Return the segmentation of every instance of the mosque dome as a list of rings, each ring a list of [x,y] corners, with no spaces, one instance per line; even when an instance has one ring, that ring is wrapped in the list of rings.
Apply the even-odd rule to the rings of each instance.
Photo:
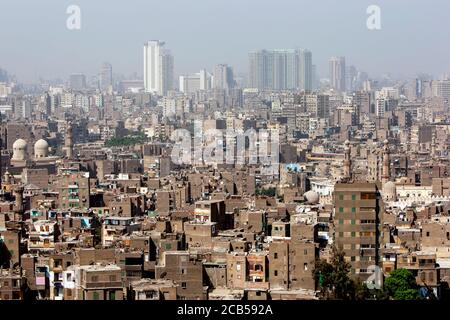
[[[319,201],[319,194],[317,192],[310,190],[303,194],[303,196],[308,204],[317,204]]]
[[[27,143],[26,141],[22,139],[19,139],[15,141],[13,145],[13,153],[12,160],[24,160],[26,159],[26,155]]]
[[[35,143],[34,148],[35,158],[44,158],[48,156],[48,151],[49,147],[48,143],[44,139],[40,139]]]

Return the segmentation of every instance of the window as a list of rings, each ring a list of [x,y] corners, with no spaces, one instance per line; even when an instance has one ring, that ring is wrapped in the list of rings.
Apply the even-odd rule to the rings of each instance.
[[[181,285],[182,289],[186,289],[187,287],[187,286],[186,282],[182,282]]]
[[[93,300],[99,300],[99,293],[98,292],[94,292],[93,295]]]
[[[308,253],[307,249],[304,249],[304,255],[307,255]]]
[[[371,193],[363,192],[365,193],[361,193],[361,199],[364,200],[371,200],[376,199],[376,193]]]
[[[109,300],[115,300],[115,291],[111,291],[109,296]]]
[[[276,269],[274,272],[274,276],[278,276],[278,271]]]
[[[429,237],[430,236],[430,232],[426,232],[426,236]]]
[[[356,208],[354,207],[352,207],[351,212],[354,213],[356,212]]]
[[[356,199],[356,195],[354,194],[352,194],[352,200],[355,201]]]
[[[352,219],[351,222],[352,225],[355,225],[355,219]]]
[[[352,262],[356,261],[356,257],[355,256],[351,256],[351,260]]]
[[[15,288],[20,288],[20,283],[21,283],[19,279],[15,280],[14,279],[13,286]]]
[[[356,233],[355,232],[351,232],[351,237],[355,237]]]
[[[307,271],[308,269],[308,263],[304,263],[304,271]]]
[[[343,219],[339,219],[339,223],[341,226],[344,222],[344,220]]]
[[[277,259],[278,258],[278,254],[276,253],[274,253],[274,259]]]
[[[340,195],[339,196],[339,200],[344,200],[344,196],[342,194]]]
[[[339,210],[340,213],[343,213],[344,212],[344,208],[342,207],[340,207]]]

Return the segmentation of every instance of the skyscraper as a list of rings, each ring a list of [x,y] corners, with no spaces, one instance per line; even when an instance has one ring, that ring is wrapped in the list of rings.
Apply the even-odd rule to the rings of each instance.
[[[331,57],[329,61],[330,82],[331,88],[341,92],[344,92],[346,89],[346,75],[345,57]]]
[[[112,66],[110,63],[106,62],[102,64],[100,76],[100,87],[102,91],[106,90],[111,86],[113,85]]]
[[[313,73],[312,56],[312,52],[308,50],[300,50],[298,51],[299,61],[299,73],[300,71],[299,80],[299,89],[302,90],[309,91],[313,90]]]
[[[310,91],[312,88],[312,53],[308,50],[294,50],[282,49],[280,50],[262,50],[249,53],[249,86],[253,88],[272,90],[292,90],[297,89]]]
[[[234,86],[234,80],[233,71],[231,67],[226,64],[220,64],[215,67],[213,76],[215,77],[213,78],[214,84],[214,89],[231,90]]]
[[[164,45],[165,43],[158,40],[150,40],[144,46],[144,81],[145,91],[159,94],[160,95],[165,95],[167,91],[172,89],[174,80],[173,75],[173,57],[168,50],[164,49]]]
[[[74,74],[70,75],[70,88],[74,90],[84,90],[86,87],[86,78],[84,74]]]

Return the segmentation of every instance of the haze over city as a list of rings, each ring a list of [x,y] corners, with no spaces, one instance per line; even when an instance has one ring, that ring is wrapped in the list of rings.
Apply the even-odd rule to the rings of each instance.
[[[257,49],[306,48],[313,52],[320,77],[328,77],[328,58],[333,55],[346,56],[348,65],[354,65],[375,77],[385,74],[413,76],[418,73],[427,73],[439,77],[445,72],[450,72],[450,43],[441,36],[450,28],[446,13],[450,10],[450,2],[443,0],[430,1],[406,0],[391,1],[355,0],[340,1],[254,0],[242,1],[238,0],[196,1],[173,0],[167,1],[145,1],[133,0],[125,2],[99,1],[58,1],[52,0],[30,1],[9,1],[1,0],[2,17],[0,24],[3,42],[0,52],[0,67],[15,75],[23,82],[32,82],[40,79],[66,78],[72,73],[85,73],[90,76],[104,60],[114,64],[114,71],[129,76],[135,72],[142,77],[142,45],[149,39],[164,39],[175,58],[175,75],[194,72],[202,68],[211,69],[215,64],[226,63],[233,66],[236,74],[248,73],[248,52]],[[381,30],[370,31],[366,27],[366,8],[372,4],[380,5],[382,24]],[[79,5],[82,15],[82,25],[80,30],[67,30],[66,25],[66,8],[72,4]]]

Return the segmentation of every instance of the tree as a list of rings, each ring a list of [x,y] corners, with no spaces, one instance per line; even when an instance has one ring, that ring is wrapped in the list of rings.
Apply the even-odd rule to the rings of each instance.
[[[351,265],[345,261],[345,256],[343,251],[339,251],[336,247],[332,247],[332,253],[331,264],[324,260],[320,260],[316,262],[314,273],[315,278],[319,285],[320,289],[320,296],[325,299],[351,300],[355,299],[356,287],[356,283],[349,276]]]
[[[317,260],[315,268],[314,275],[320,289],[319,295],[323,299],[357,300],[386,300],[390,297],[381,289],[369,289],[366,284],[359,279],[353,279],[350,277],[351,265],[345,261],[345,255],[343,251],[339,251],[336,247],[332,247],[332,257],[330,263],[324,260]]]
[[[258,188],[256,191],[256,195],[260,195],[264,196],[273,197],[276,195],[276,188],[272,187],[268,188]]]
[[[395,300],[414,300],[419,299],[419,292],[415,277],[411,272],[405,269],[396,269],[390,273],[389,277],[385,280],[384,284],[384,288],[388,295]]]

